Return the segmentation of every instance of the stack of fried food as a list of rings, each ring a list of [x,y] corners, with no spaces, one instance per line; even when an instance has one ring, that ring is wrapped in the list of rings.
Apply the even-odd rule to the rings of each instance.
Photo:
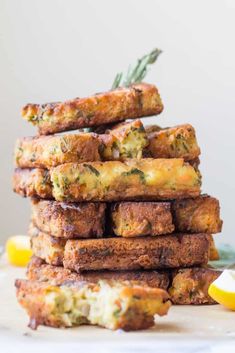
[[[111,329],[122,328],[126,330],[147,328],[154,323],[154,314],[166,315],[171,302],[175,304],[212,304],[213,300],[207,294],[208,285],[220,274],[207,266],[209,259],[216,259],[218,255],[211,235],[220,232],[222,225],[218,200],[213,197],[201,194],[201,176],[198,168],[200,151],[197,142],[194,128],[189,124],[168,128],[161,128],[157,125],[144,127],[138,118],[162,113],[163,107],[157,88],[153,85],[141,83],[81,99],[77,98],[63,103],[38,104],[27,104],[22,111],[23,117],[38,127],[39,136],[19,139],[15,151],[14,191],[25,197],[31,197],[32,212],[29,230],[34,257],[28,267],[26,280],[16,280],[18,302],[28,311],[32,327],[42,324],[59,327],[78,325],[84,323],[97,324]],[[92,132],[84,132],[83,128],[92,128]],[[76,133],[65,133],[76,129]]]

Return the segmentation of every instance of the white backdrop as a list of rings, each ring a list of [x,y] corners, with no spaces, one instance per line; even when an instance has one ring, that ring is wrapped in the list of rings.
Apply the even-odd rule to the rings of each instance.
[[[218,241],[232,241],[235,245],[234,224],[235,169],[234,162],[235,139],[234,134],[235,121],[234,104],[235,82],[235,1],[198,0],[193,1],[183,0],[112,0],[81,1],[77,0],[0,0],[0,126],[1,130],[0,147],[0,243],[10,234],[26,232],[29,219],[29,202],[11,192],[12,154],[15,139],[19,136],[33,135],[37,131],[20,118],[20,107],[28,102],[46,102],[82,96],[109,89],[117,71],[123,70],[138,57],[148,52],[156,46],[161,48],[164,52],[149,74],[147,80],[158,85],[165,107],[163,114],[159,117],[148,119],[151,123],[155,122],[167,126],[189,122],[195,127],[202,152],[201,161],[201,170],[203,177],[203,191],[218,197],[221,201],[222,215],[224,222],[223,237],[217,236]]]

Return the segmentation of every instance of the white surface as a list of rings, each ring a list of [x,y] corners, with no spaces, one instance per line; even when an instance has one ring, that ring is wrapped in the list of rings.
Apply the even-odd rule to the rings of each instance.
[[[81,96],[108,89],[118,71],[123,70],[138,57],[149,51],[156,46],[160,47],[164,52],[149,74],[147,80],[158,85],[166,109],[160,117],[150,119],[167,126],[188,122],[195,126],[202,151],[202,160],[203,190],[216,196],[221,200],[222,214],[224,221],[223,237],[217,239],[235,243],[234,228],[235,164],[234,160],[235,140],[234,136],[235,124],[234,94],[235,90],[235,48],[234,44],[235,22],[235,1],[231,0],[123,0],[119,1],[101,0],[0,0],[0,128],[1,132],[0,147],[1,170],[0,175],[0,241],[13,233],[22,233],[27,231],[29,216],[28,200],[24,200],[11,192],[12,152],[16,137],[35,134],[35,130],[20,118],[20,107],[28,102],[46,102]]]
[[[4,303],[1,307],[0,324],[0,351],[4,353],[17,351],[25,353],[30,352],[50,353],[57,352],[77,352],[78,348],[87,350],[87,352],[113,352],[117,353],[122,352],[167,352],[174,353],[219,352],[219,348],[224,350],[226,344],[226,353],[235,351],[235,329],[234,327],[235,313],[227,310],[218,305],[214,306],[175,306],[171,308],[167,316],[161,318],[157,317],[156,326],[150,330],[126,333],[120,330],[115,332],[100,328],[88,326],[83,326],[72,329],[55,329],[40,326],[37,331],[33,331],[27,328],[28,319],[24,311],[18,304],[16,300],[14,288],[14,279],[24,277],[25,269],[16,268],[1,264],[0,267],[0,282],[1,304]]]

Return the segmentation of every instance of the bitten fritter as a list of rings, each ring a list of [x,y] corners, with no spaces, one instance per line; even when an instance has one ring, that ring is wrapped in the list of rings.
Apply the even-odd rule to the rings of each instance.
[[[32,221],[37,228],[46,233],[51,234],[55,237],[70,238],[79,238],[100,237],[104,235],[105,221],[105,215],[106,205],[103,203],[68,203],[46,200],[32,199],[31,205],[32,213]]]
[[[197,142],[196,135],[194,128],[189,124],[177,126],[175,127],[162,129],[157,126],[156,130],[151,129],[147,130],[149,142],[148,150],[150,154],[153,158],[182,158],[186,161],[194,160],[196,158],[200,155],[200,149]]]
[[[124,162],[94,162],[79,164],[68,163],[52,169],[51,174],[51,180],[53,184],[53,194],[55,199],[59,201],[105,201],[134,200],[143,199],[148,200],[155,199],[169,199],[189,197],[195,197],[199,195],[201,182],[200,177],[193,167],[183,161],[183,159],[143,159],[139,160],[131,159]]]
[[[119,236],[125,237],[129,237],[144,236],[149,235],[154,236],[164,234],[172,233],[175,229],[172,218],[171,209],[171,204],[168,202],[120,202],[113,205],[111,209],[111,214],[113,229],[114,233]]]
[[[130,282],[110,281],[99,281],[97,284],[80,282],[68,282],[60,286],[52,285],[48,283],[42,282],[22,280],[16,280],[16,286],[17,298],[19,303],[27,312],[30,318],[30,327],[36,329],[38,325],[45,325],[55,327],[70,327],[85,324],[98,325],[112,330],[121,329],[126,331],[146,329],[154,325],[154,315],[157,314],[161,316],[166,315],[171,305],[168,293],[161,289],[153,288]]]
[[[128,158],[142,158],[144,149],[148,144],[147,134],[140,120],[136,120],[129,123],[124,123],[117,125],[112,129],[105,132],[105,134],[99,135],[92,133],[83,133],[58,135],[29,137],[18,139],[16,144],[14,157],[16,166],[22,168],[43,168],[48,169],[66,163],[78,163],[104,160],[124,160]]]
[[[93,161],[100,161],[100,156],[99,152],[100,142],[97,135],[90,133],[81,133],[79,134],[72,134],[53,136],[43,136],[29,137],[18,139],[15,148],[15,163],[17,167],[26,168],[35,168],[35,167],[48,169],[55,166],[69,162],[75,162],[79,163]]]
[[[169,283],[169,275],[167,272],[150,270],[148,271],[104,271],[85,271],[81,273],[74,272],[61,266],[54,266],[47,264],[41,259],[34,256],[30,262],[27,269],[27,278],[30,280],[44,281],[48,281],[53,284],[60,285],[66,281],[84,281],[94,283],[96,283],[100,280],[104,280],[131,281],[140,282],[144,285],[151,287],[159,288],[167,290]]]
[[[210,297],[208,293],[208,289],[210,285],[222,272],[213,269],[207,268],[191,268],[189,269],[182,269],[176,270],[173,274],[172,284],[169,290],[169,292],[171,299],[174,304],[179,304],[183,305],[192,304],[198,305],[203,304],[215,304],[215,301]]]
[[[186,232],[188,231],[198,233],[196,232],[216,233],[221,232],[223,222],[220,218],[220,210],[219,201],[215,198],[207,195],[203,195],[194,199],[177,200],[173,202],[172,206],[174,221],[177,230],[181,232]]]
[[[122,121],[126,119],[133,119],[146,116],[155,115],[161,113],[163,109],[163,105],[157,89],[154,85],[143,83],[138,83],[126,88],[119,88],[106,93],[102,93],[86,98],[76,98],[72,100],[64,102],[50,103],[41,105],[37,104],[27,104],[22,110],[22,117],[38,127],[39,134],[46,135],[64,131],[96,126]]]

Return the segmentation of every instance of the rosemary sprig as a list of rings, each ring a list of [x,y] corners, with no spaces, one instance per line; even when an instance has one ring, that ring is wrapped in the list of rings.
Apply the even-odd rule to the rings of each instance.
[[[125,76],[124,73],[118,73],[115,78],[112,87],[112,90],[121,86],[127,87],[134,83],[137,83],[142,81],[145,77],[148,71],[148,66],[155,63],[158,57],[162,52],[160,49],[155,48],[155,49],[150,52],[150,53],[145,55],[141,58],[137,60],[137,62],[133,67],[131,66],[130,65],[127,72]]]
[[[111,88],[112,90],[117,88],[121,86],[123,87],[127,87],[134,83],[137,83],[142,81],[145,77],[148,71],[148,66],[155,63],[158,58],[158,57],[162,52],[160,49],[156,48],[149,53],[138,59],[135,65],[133,66],[129,66],[128,70],[125,76],[123,72],[118,73],[115,78]],[[94,131],[94,128],[89,127],[91,128],[87,128],[83,129],[83,132],[90,132]]]

